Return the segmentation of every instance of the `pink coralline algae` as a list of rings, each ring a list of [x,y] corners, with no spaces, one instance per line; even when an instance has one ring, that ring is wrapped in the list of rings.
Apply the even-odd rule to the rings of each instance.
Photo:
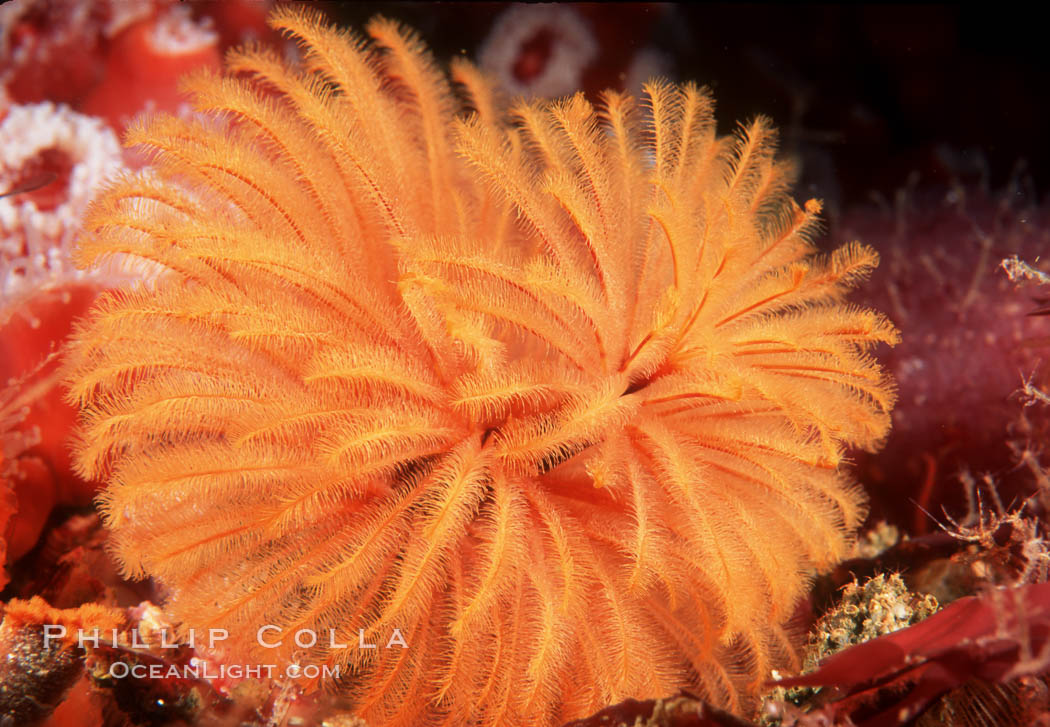
[[[885,311],[903,331],[902,343],[884,356],[899,385],[899,402],[893,413],[893,427],[885,449],[876,456],[862,458],[862,474],[876,495],[873,504],[876,516],[889,516],[917,534],[937,529],[931,515],[943,521],[942,506],[958,518],[975,502],[978,489],[986,502],[998,496],[1006,507],[1031,493],[1035,481],[1024,462],[1025,455],[1046,438],[1048,421],[1043,407],[1024,407],[1019,400],[1026,383],[1043,387],[1050,377],[1050,320],[1035,314],[1046,291],[1032,285],[1019,286],[1003,272],[1001,261],[1015,255],[1046,270],[1050,260],[1040,259],[1050,248],[1050,206],[1036,204],[1015,188],[996,196],[960,187],[945,193],[902,191],[894,208],[856,210],[844,216],[836,239],[860,239],[876,242],[883,262],[861,293]]]

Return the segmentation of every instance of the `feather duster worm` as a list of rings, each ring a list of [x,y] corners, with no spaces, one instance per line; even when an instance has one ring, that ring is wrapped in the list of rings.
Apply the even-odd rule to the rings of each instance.
[[[82,326],[66,362],[72,397],[84,410],[77,459],[86,476],[106,478],[103,510],[127,575],[154,577],[170,589],[169,610],[187,628],[225,627],[231,654],[337,664],[360,713],[374,724],[548,724],[584,715],[621,698],[666,695],[685,684],[738,711],[775,666],[793,661],[783,624],[812,572],[842,559],[864,510],[864,496],[839,467],[846,445],[873,446],[886,434],[894,388],[866,350],[898,335],[882,315],[843,303],[844,293],[877,263],[873,251],[855,244],[818,259],[810,243],[820,205],[796,206],[787,195],[790,168],[773,158],[774,134],[763,119],[729,138],[716,137],[710,97],[693,86],[648,85],[645,114],[626,96],[608,93],[597,111],[580,96],[552,104],[518,104],[504,119],[488,85],[466,62],[451,67],[470,114],[416,37],[381,19],[368,25],[371,45],[327,27],[311,14],[279,9],[271,22],[303,43],[303,71],[258,48],[230,55],[228,77],[198,74],[187,82],[202,119],[155,118],[131,130],[129,142],[155,152],[155,172],[117,181],[94,208],[78,255],[85,266],[118,253],[164,265],[169,275],[147,289],[108,293]],[[300,629],[318,634],[317,645],[300,648],[292,638]],[[264,640],[282,645],[268,652],[255,639],[261,625],[274,626]],[[409,646],[384,648],[397,628]],[[359,631],[379,649],[358,649]]]

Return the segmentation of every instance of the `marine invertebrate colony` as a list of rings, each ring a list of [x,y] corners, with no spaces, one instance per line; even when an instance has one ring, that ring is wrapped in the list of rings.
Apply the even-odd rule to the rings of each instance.
[[[49,103],[0,108],[0,195],[0,257],[0,325],[4,324],[31,298],[41,292],[84,280],[86,276],[71,264],[68,255],[85,209],[103,180],[123,168],[120,145],[116,134],[98,120]],[[10,194],[26,187],[43,187],[29,192]]]
[[[168,609],[187,628],[228,628],[230,654],[339,664],[360,712],[375,724],[546,724],[583,715],[622,697],[663,695],[686,683],[734,709],[792,652],[781,626],[811,571],[841,559],[863,512],[863,496],[839,467],[845,445],[873,446],[886,432],[893,388],[866,349],[897,334],[881,315],[843,303],[844,293],[877,262],[873,252],[856,244],[819,259],[808,242],[820,205],[796,206],[787,195],[790,169],[773,158],[773,132],[761,119],[734,137],[716,138],[710,98],[692,86],[649,85],[646,116],[627,96],[609,93],[597,111],[580,96],[548,105],[520,104],[504,118],[483,78],[466,62],[451,67],[466,107],[414,36],[381,19],[368,25],[369,45],[297,11],[278,10],[272,23],[303,42],[302,71],[257,48],[233,54],[226,78],[201,73],[186,83],[206,121],[157,117],[131,130],[130,142],[156,152],[154,173],[119,179],[94,208],[79,254],[85,265],[115,254],[140,256],[170,271],[151,287],[106,294],[80,330],[66,362],[72,397],[84,408],[78,460],[85,474],[108,480],[102,507],[127,574],[154,577],[171,589]],[[384,643],[397,627],[408,648],[338,649],[337,644]],[[276,625],[280,649],[267,653],[254,639],[260,625]],[[302,628],[321,634],[317,645],[299,650],[291,636]]]

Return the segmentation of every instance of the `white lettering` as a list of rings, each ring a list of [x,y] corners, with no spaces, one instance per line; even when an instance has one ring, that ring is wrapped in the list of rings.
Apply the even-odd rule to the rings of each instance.
[[[110,677],[115,678],[125,678],[129,672],[129,665],[121,661],[116,661],[110,664],[108,672]],[[119,670],[122,673],[118,673]]]
[[[66,627],[62,625],[46,624],[44,627],[44,650],[50,650],[50,641],[64,638],[67,632]]]
[[[335,649],[343,649],[348,648],[346,643],[336,643],[336,633],[335,629],[329,629],[330,636],[330,640],[329,647]]]
[[[359,631],[359,648],[364,649],[373,649],[378,648],[376,644],[365,644],[364,637],[365,631],[362,627]]]
[[[317,639],[316,633],[311,630],[303,629],[295,632],[294,640],[297,645],[302,648],[309,648],[316,645]],[[306,634],[310,639],[308,643],[304,643],[301,639],[302,634]]]
[[[225,629],[209,629],[209,648],[214,650],[216,641],[223,641],[229,638],[229,632]]]
[[[86,648],[85,643],[91,642],[92,647],[97,649],[99,646],[99,629],[95,629],[90,632],[92,636],[86,636],[84,630],[78,630],[78,648],[82,649]]]
[[[390,648],[395,643],[399,644],[403,649],[408,648],[407,642],[404,639],[399,629],[395,629],[387,643],[386,648]]]
[[[263,639],[263,632],[270,630],[280,633],[279,627],[272,625],[264,625],[257,630],[257,643],[265,648],[279,648],[283,643],[283,641],[278,641],[275,643],[268,642]]]
[[[166,628],[161,630],[161,649],[174,649],[178,647],[177,642],[168,643],[167,639],[168,637],[168,631]]]

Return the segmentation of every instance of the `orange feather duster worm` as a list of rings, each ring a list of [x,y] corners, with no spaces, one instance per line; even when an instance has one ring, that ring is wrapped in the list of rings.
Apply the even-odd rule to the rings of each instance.
[[[844,557],[864,510],[864,496],[840,467],[845,446],[873,447],[886,434],[894,387],[868,352],[873,343],[896,341],[897,331],[880,314],[844,303],[844,293],[877,263],[873,251],[855,244],[821,259],[810,244],[819,204],[795,205],[788,196],[790,168],[773,158],[774,134],[763,119],[729,138],[716,137],[710,97],[695,87],[650,83],[643,103],[610,92],[596,111],[583,97],[498,111],[492,88],[468,63],[453,63],[450,83],[414,36],[381,19],[369,24],[370,44],[331,29],[309,13],[281,9],[271,22],[303,43],[302,69],[257,48],[233,54],[225,78],[201,73],[188,81],[200,119],[153,118],[130,131],[130,143],[155,152],[155,170],[117,181],[94,207],[78,255],[85,266],[119,253],[149,260],[168,271],[149,287],[107,294],[81,327],[66,363],[72,398],[83,408],[78,460],[84,475],[106,479],[103,511],[127,575],[154,577],[170,589],[169,611],[187,628],[225,627],[231,655],[339,665],[344,689],[370,724],[544,725],[581,716],[622,698],[660,696],[687,685],[738,711],[774,668],[794,659],[782,626],[812,573]],[[300,650],[291,636],[302,629],[319,634],[317,646]],[[273,653],[255,641],[261,625],[274,625],[264,640],[284,644]],[[397,628],[408,646],[384,648]],[[358,649],[359,628],[379,649]]]

